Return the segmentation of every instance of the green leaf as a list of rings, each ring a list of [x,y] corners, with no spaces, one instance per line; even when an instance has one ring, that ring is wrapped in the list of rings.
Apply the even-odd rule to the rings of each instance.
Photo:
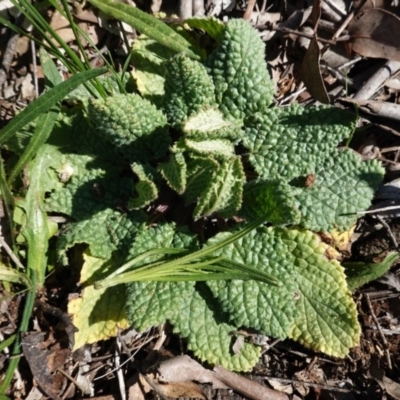
[[[283,177],[289,180],[310,174],[314,174],[322,163],[331,156],[340,141],[350,136],[355,126],[355,116],[342,110],[331,107],[309,107],[305,108],[298,105],[292,105],[285,108],[274,108],[262,114],[256,114],[245,121],[246,128],[243,143],[250,151],[249,160],[261,178],[278,177]]]
[[[213,17],[203,18],[205,17],[194,17],[185,19],[184,23],[192,28],[200,29],[204,31],[210,36],[218,42],[222,40],[225,28],[225,24],[217,18]]]
[[[0,145],[3,144],[13,136],[18,131],[38,117],[41,114],[46,112],[58,102],[62,100],[65,96],[81,84],[106,72],[106,68],[102,68],[100,69],[95,69],[78,73],[66,81],[63,82],[36,99],[15,117],[12,120],[1,132],[0,141]]]
[[[159,169],[162,175],[167,182],[169,186],[179,194],[181,194],[185,191],[186,187],[187,171],[187,167],[185,159],[182,153],[178,151],[171,154],[168,162],[159,165]]]
[[[139,92],[144,98],[150,101],[158,106],[162,106],[164,99],[165,65],[165,61],[167,60],[176,54],[175,52],[144,35],[141,35],[135,39],[132,50],[132,59],[136,68],[131,72],[134,78]]]
[[[370,206],[375,191],[382,180],[384,174],[384,170],[378,161],[363,162],[360,156],[352,151],[347,149],[342,151],[333,153],[324,163],[317,167],[315,175],[315,183],[310,187],[300,187],[293,190],[296,206],[300,211],[302,215],[301,225],[308,229],[316,231],[328,231],[334,228],[341,230],[347,230],[357,219],[356,211],[365,210]]]
[[[164,110],[172,126],[179,128],[182,122],[189,116],[199,111],[200,109],[215,105],[215,101],[214,86],[211,78],[208,74],[205,67],[199,62],[191,59],[182,53],[168,60],[165,64],[165,87]]]
[[[3,282],[10,282],[15,283],[26,286],[28,288],[32,288],[32,284],[26,273],[19,272],[19,271],[13,268],[10,268],[6,266],[2,263],[0,261],[0,281]]]
[[[277,231],[279,235],[286,244],[294,259],[292,268],[297,288],[293,298],[296,302],[297,314],[289,337],[317,351],[321,351],[329,355],[340,357],[346,356],[351,348],[359,344],[360,328],[358,321],[356,306],[348,289],[343,268],[336,260],[329,260],[324,256],[327,246],[321,242],[318,236],[308,231],[303,232],[294,230],[281,229]]]
[[[210,57],[207,63],[214,81],[216,92],[217,102],[224,115],[238,119],[242,119],[255,113],[264,111],[271,104],[274,92],[273,85],[268,73],[265,58],[265,45],[251,25],[242,19],[232,19],[228,23],[223,33],[223,38],[218,48]]]
[[[211,214],[218,211],[222,212],[224,216],[228,214],[231,216],[240,208],[242,199],[242,190],[245,177],[240,158],[235,157],[221,163],[220,167],[213,178],[214,179],[209,179],[209,183],[200,197],[194,211],[194,219],[196,220],[202,216]]]
[[[299,223],[301,215],[299,211],[295,206],[295,199],[292,192],[292,188],[283,180],[279,179],[261,181],[249,181],[244,187],[243,202],[243,206],[240,212],[245,218],[254,219],[267,214],[269,215],[268,222],[277,225],[294,225]]]
[[[77,220],[88,219],[99,212],[116,206],[116,199],[120,197],[129,197],[131,194],[132,182],[130,177],[121,177],[123,168],[117,164],[108,162],[99,158],[86,155],[70,154],[62,155],[58,152],[58,156],[51,164],[52,170],[58,171],[58,184],[53,184],[54,188],[46,202],[48,211],[58,212],[69,215]]]
[[[330,355],[343,357],[348,354],[350,348],[358,344],[360,329],[357,319],[356,307],[347,286],[343,269],[337,261],[327,259],[324,254],[327,246],[321,242],[318,236],[310,232],[275,228],[259,228],[226,247],[216,254],[229,256],[234,260],[261,270],[278,279],[281,285],[276,288],[261,282],[247,281],[207,282],[208,286],[212,289],[213,293],[221,303],[223,310],[229,314],[233,323],[237,326],[243,326],[259,330],[265,334],[270,334],[282,338],[289,337],[317,351],[322,351]],[[218,236],[209,243],[219,239]]]
[[[13,168],[8,178],[8,183],[11,185],[15,178],[20,174],[23,169],[27,164],[34,156],[38,151],[42,145],[46,142],[50,135],[53,129],[55,123],[58,117],[59,112],[59,108],[55,106],[50,110],[43,114],[38,117],[35,130],[29,142],[29,143]]]
[[[90,122],[97,133],[106,140],[110,142],[127,159],[131,162],[149,162],[163,156],[167,152],[170,141],[170,137],[167,128],[167,121],[165,115],[147,100],[141,98],[138,94],[133,94],[111,96],[105,99],[92,100],[89,104],[88,111],[88,115]]]
[[[62,79],[60,74],[56,66],[50,56],[42,46],[39,50],[40,62],[45,78],[46,86],[48,88],[54,87],[61,83]]]
[[[89,245],[90,253],[91,256],[107,260],[111,258],[113,252],[118,251],[120,260],[121,261],[126,257],[130,247],[131,246],[138,231],[141,227],[145,220],[145,216],[141,213],[137,212],[132,212],[126,215],[107,209],[96,214],[89,219],[85,219],[65,226],[63,233],[59,238],[57,244],[58,255],[62,258],[64,263],[68,262],[66,255],[66,251],[70,248],[79,243],[84,243]]]
[[[177,33],[167,25],[149,14],[142,11],[135,7],[122,3],[115,2],[108,0],[90,0],[89,2],[111,17],[129,24],[140,32],[155,40],[164,46],[173,50],[178,53],[185,53],[192,58],[197,59],[200,57],[192,50],[190,43],[182,36]]]
[[[288,252],[287,246],[272,228],[260,228],[251,232],[228,246],[223,247],[220,251],[214,254],[224,256],[231,260],[253,267],[267,273],[276,279],[280,284],[276,287],[255,281],[239,281],[241,280],[207,282],[213,293],[221,303],[223,310],[229,314],[232,321],[237,328],[243,326],[259,330],[265,334],[283,339],[287,337],[291,329],[295,315],[295,306],[294,295],[296,288],[296,282],[293,266],[293,255]],[[226,237],[229,233],[222,233],[211,239],[206,245],[213,244]]]
[[[212,139],[200,141],[193,140],[189,139],[184,139],[184,145],[188,150],[201,156],[208,156],[223,160],[228,159],[234,157],[234,147],[232,143],[228,140],[224,139]]]
[[[197,140],[228,138],[232,140],[236,140],[240,137],[242,133],[241,129],[242,121],[238,121],[226,120],[221,112],[215,108],[206,108],[199,111],[199,112],[189,117],[182,125],[182,130],[185,134],[186,137]]]
[[[215,303],[205,287],[199,288],[195,286],[194,282],[132,282],[128,287],[127,313],[129,320],[136,329],[143,331],[152,326],[161,324],[168,320],[174,325],[174,331],[188,338],[188,347],[201,359],[213,363],[222,365],[229,369],[242,370],[249,370],[258,360],[260,353],[260,349],[246,343],[238,354],[234,354],[231,348],[232,336],[235,327],[229,324],[227,316],[215,307]],[[173,244],[178,247],[183,246],[187,247],[187,239],[176,241],[176,234],[172,226],[168,225],[148,230],[138,242],[135,248],[136,254],[152,248],[169,247]]]
[[[59,112],[59,107],[55,106],[48,111],[41,115],[37,119],[36,126],[33,134],[28,144],[19,158],[16,164],[9,175],[8,182],[10,186],[13,181],[21,172],[28,162],[32,159],[39,149],[48,139],[53,129],[56,120],[57,120]],[[46,87],[54,87],[62,82],[60,75],[54,63],[44,49],[40,47],[40,56],[42,68],[45,75],[47,84]]]
[[[26,222],[22,232],[27,241],[28,245],[27,260],[28,258],[28,276],[33,278],[34,282],[41,287],[44,283],[47,264],[47,259],[48,241],[50,237],[47,216],[44,210],[44,197],[46,184],[45,183],[48,167],[51,159],[49,146],[43,145],[39,150],[36,156],[30,171],[30,185],[26,195],[24,207],[26,214]]]
[[[144,166],[136,163],[132,164],[132,170],[139,179],[135,186],[135,190],[138,195],[134,198],[129,199],[128,204],[128,208],[137,210],[144,207],[149,204],[153,201],[157,199],[158,195],[158,189],[152,178],[150,174],[146,172]]]
[[[187,181],[186,190],[184,194],[186,203],[191,203],[197,200],[206,189],[210,183],[210,181],[214,180],[216,173],[220,167],[220,164],[215,160],[211,158],[199,157],[195,157],[194,158],[192,154],[187,163]]]
[[[345,269],[345,273],[347,276],[347,283],[350,290],[353,291],[358,288],[369,282],[373,281],[383,276],[391,267],[397,260],[399,256],[398,253],[393,252],[388,254],[383,261],[379,263],[357,262],[346,262],[342,264]]]

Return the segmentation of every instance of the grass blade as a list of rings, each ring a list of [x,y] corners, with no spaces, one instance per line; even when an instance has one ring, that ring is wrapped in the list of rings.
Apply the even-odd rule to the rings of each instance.
[[[166,47],[171,49],[179,53],[182,52],[186,53],[190,57],[196,59],[201,57],[192,50],[192,46],[184,37],[177,33],[167,25],[154,17],[136,8],[123,3],[119,3],[108,0],[89,0],[90,3],[108,15],[109,15],[132,26],[140,32],[155,40]]]
[[[58,85],[32,102],[5,127],[0,134],[0,145],[4,144],[9,139],[19,130],[37,118],[41,114],[46,112],[58,102],[62,100],[65,96],[75,89],[81,84],[106,72],[108,68],[102,68],[100,69],[96,69],[79,73]]]

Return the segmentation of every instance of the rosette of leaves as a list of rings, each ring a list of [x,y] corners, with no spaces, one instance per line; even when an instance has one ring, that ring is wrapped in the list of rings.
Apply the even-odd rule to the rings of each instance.
[[[59,243],[61,253],[76,243],[87,243],[84,281],[90,283],[97,279],[110,286],[120,278],[115,276],[116,260],[139,269],[150,265],[156,268],[179,258],[180,252],[196,250],[199,246],[192,236],[171,224],[162,224],[146,228],[143,223],[148,205],[157,200],[166,184],[189,203],[194,203],[194,220],[215,214],[225,217],[239,216],[250,223],[263,215],[268,224],[232,242],[228,240],[243,227],[237,226],[228,232],[220,233],[205,243],[204,248],[225,242],[208,258],[195,260],[197,264],[235,265],[239,272],[243,265],[274,278],[278,285],[250,279],[243,273],[243,279],[196,282],[190,280],[191,262],[184,263],[188,276],[181,275],[181,282],[169,282],[167,278],[130,283],[125,298],[127,318],[139,331],[169,320],[175,331],[188,340],[188,346],[200,359],[236,370],[249,370],[257,361],[261,349],[247,341],[235,354],[231,348],[239,327],[254,329],[263,334],[281,338],[291,338],[318,351],[342,357],[358,342],[360,330],[355,306],[341,264],[324,256],[327,248],[315,232],[349,228],[356,220],[354,212],[367,208],[383,175],[383,170],[377,161],[364,161],[350,149],[338,150],[338,144],[352,135],[356,118],[350,113],[331,107],[302,107],[294,105],[284,108],[272,107],[273,88],[264,58],[264,45],[254,29],[244,20],[232,20],[223,29],[219,27],[218,46],[203,64],[182,55],[171,56],[166,64],[159,65],[160,86],[154,88],[154,96],[164,98],[159,109],[142,97],[152,98],[151,86],[138,82],[137,88],[147,88],[145,93],[112,96],[104,100],[92,100],[86,113],[90,131],[99,138],[85,154],[65,154],[51,166],[56,171],[68,163],[74,172],[69,179],[56,182],[47,202],[49,211],[57,211],[74,218]],[[92,291],[79,306],[87,315],[96,302]],[[126,326],[125,309],[113,314],[107,322]],[[124,157],[114,164],[103,148],[105,143]],[[87,125],[83,130],[77,118],[72,124],[75,137],[88,135]],[[73,320],[76,327],[88,325],[83,316]],[[145,79],[146,69],[142,62],[143,69],[134,76]],[[148,251],[163,252],[156,257],[146,257]],[[107,296],[112,297],[114,287],[108,287]],[[62,125],[56,134],[65,137]],[[125,214],[126,207],[137,210]],[[156,73],[157,66],[151,69],[151,77]],[[100,272],[92,272],[95,265]],[[112,278],[106,279],[109,270]]]

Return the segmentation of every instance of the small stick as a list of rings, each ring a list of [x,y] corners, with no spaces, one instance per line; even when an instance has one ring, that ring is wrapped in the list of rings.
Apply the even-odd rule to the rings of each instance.
[[[249,0],[246,10],[243,16],[244,21],[245,20],[249,20],[253,11],[254,7],[256,3],[256,0]]]
[[[279,31],[285,33],[296,34],[294,35],[305,37],[311,40],[312,39],[314,38],[314,35],[303,32],[298,32],[300,31],[290,29],[285,27],[280,27],[278,26],[271,30]],[[340,37],[335,41],[318,37],[316,38],[319,42],[328,44],[335,45],[340,41],[345,41],[349,40],[349,36],[345,34],[345,36]]]
[[[384,347],[388,366],[389,369],[392,369],[392,365],[390,357],[389,348],[389,346],[385,336],[382,331],[381,327],[373,309],[372,306],[368,293],[365,293],[365,298],[368,306],[371,313],[371,316],[375,323],[380,336]]]
[[[114,359],[118,382],[119,386],[120,396],[122,400],[126,400],[126,387],[125,383],[124,376],[121,366],[121,362],[120,358],[121,348],[122,347],[120,337],[117,337],[116,340],[115,355]]]
[[[256,375],[268,380],[272,380],[283,383],[288,384],[292,384],[302,385],[319,389],[344,393],[366,394],[364,392],[357,390],[352,389],[348,389],[322,384],[313,383],[309,382],[292,379],[279,378],[275,377]]]
[[[25,270],[25,268],[21,262],[19,260],[7,243],[1,234],[1,228],[0,231],[0,248],[3,247],[4,249],[17,266],[23,270]]]
[[[398,244],[396,239],[390,227],[384,219],[379,215],[376,216],[376,217],[381,224],[386,228],[388,232],[393,244],[394,244],[395,249],[398,249]]]
[[[400,209],[400,205],[396,205],[398,206],[391,206],[380,208],[375,209],[366,211],[359,211],[355,213],[359,215],[366,214],[371,214],[378,213],[382,211],[385,211],[396,210]]]
[[[338,29],[336,33],[333,35],[332,40],[336,41],[340,35],[348,25],[351,20],[354,16],[354,12],[352,11],[346,18]]]

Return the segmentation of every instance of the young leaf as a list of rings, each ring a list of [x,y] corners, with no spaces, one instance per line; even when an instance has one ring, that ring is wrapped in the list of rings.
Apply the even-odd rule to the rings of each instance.
[[[214,179],[210,180],[208,185],[198,201],[194,213],[194,218],[195,220],[204,215],[209,215],[218,211],[222,211],[226,213],[229,210],[230,217],[240,208],[242,199],[242,189],[245,177],[242,165],[240,159],[235,157],[221,163],[220,168],[216,173]]]
[[[165,69],[166,73],[165,80],[165,88],[164,109],[170,123],[175,127],[179,128],[182,122],[188,117],[203,108],[207,108],[216,104],[214,90],[214,85],[211,78],[207,73],[206,68],[199,62],[191,59],[182,53],[165,62]]]
[[[224,115],[236,119],[240,119],[258,112],[264,112],[271,103],[274,91],[272,82],[268,73],[265,60],[265,45],[256,32],[248,22],[240,19],[231,19],[224,30],[222,41],[216,51],[212,54],[207,62],[215,84],[217,102]]]
[[[133,94],[111,96],[105,99],[92,100],[89,104],[88,111],[88,116],[91,123],[94,128],[99,135],[108,141],[122,153],[125,158],[132,162],[149,162],[164,155],[167,151],[170,142],[170,138],[167,129],[167,120],[163,113],[147,100],[142,99],[139,95],[132,93]]]
[[[146,173],[145,168],[139,164],[135,163],[131,165],[133,173],[135,173],[139,180],[135,185],[135,190],[138,196],[131,198],[128,202],[128,209],[133,209],[137,210],[144,207],[149,204],[153,201],[157,199],[158,195],[158,191],[157,187],[149,173]]]
[[[159,164],[159,169],[162,175],[167,182],[169,186],[179,194],[181,194],[185,191],[186,187],[187,173],[187,167],[185,159],[182,153],[178,151],[171,154],[169,161],[165,163]]]
[[[164,87],[166,70],[165,72],[165,61],[177,54],[175,52],[144,35],[141,35],[135,39],[132,50],[132,59],[136,68],[132,71],[132,75],[135,80],[138,90],[142,97],[150,101],[154,104],[161,107],[164,101]]]
[[[232,140],[237,140],[241,135],[241,128],[242,122],[238,121],[226,120],[221,112],[215,108],[206,108],[200,110],[198,113],[191,116],[182,124],[182,130],[185,134],[185,136],[191,139],[198,140],[228,138]]]
[[[185,23],[192,28],[200,29],[206,32],[207,34],[218,42],[222,41],[225,24],[220,20],[214,17],[205,18],[203,17],[194,17],[185,19]]]
[[[190,151],[200,156],[204,157],[208,156],[223,160],[228,160],[234,156],[234,147],[232,143],[228,140],[224,139],[211,139],[199,141],[189,139],[185,139],[183,143],[186,148]]]

